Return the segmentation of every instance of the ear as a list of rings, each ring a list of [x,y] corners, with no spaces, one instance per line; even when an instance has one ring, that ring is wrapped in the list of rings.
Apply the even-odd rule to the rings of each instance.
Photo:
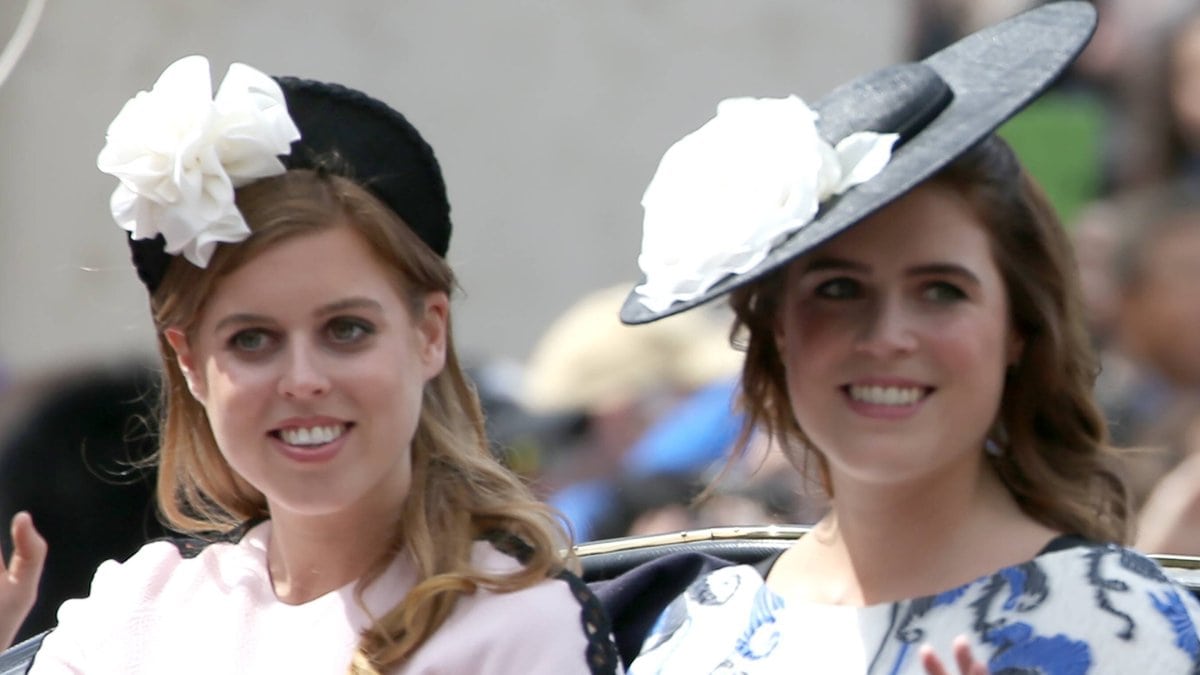
[[[786,338],[783,327],[781,313],[777,311],[771,320],[772,332],[772,339],[779,359],[786,365],[786,360],[784,355],[786,354],[785,347]]]
[[[175,328],[169,328],[164,331],[164,335],[175,354],[177,363],[188,385],[189,390],[194,398],[203,404],[206,393],[202,376],[197,369],[187,336],[182,330]]]
[[[432,379],[441,372],[445,364],[448,336],[449,308],[449,300],[446,293],[438,291],[429,293],[425,296],[421,314],[413,319],[417,337],[417,343],[420,359],[425,366],[424,373],[426,380]]]

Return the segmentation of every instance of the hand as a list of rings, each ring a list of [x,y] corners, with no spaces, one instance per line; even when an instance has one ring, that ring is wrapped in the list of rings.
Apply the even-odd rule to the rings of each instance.
[[[971,652],[969,642],[965,636],[960,635],[953,642],[953,653],[960,675],[989,675],[985,664],[975,660]],[[945,668],[930,645],[926,644],[920,648],[920,657],[927,675],[952,675],[949,671]]]
[[[31,516],[26,512],[21,512],[12,517],[11,532],[14,550],[6,566],[2,556],[0,556],[0,650],[10,646],[17,632],[36,600],[38,585],[42,573],[47,552],[47,543],[35,529]]]

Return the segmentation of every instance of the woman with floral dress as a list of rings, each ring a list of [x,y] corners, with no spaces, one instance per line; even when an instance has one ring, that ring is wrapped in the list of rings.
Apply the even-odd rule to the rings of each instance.
[[[629,640],[625,609],[611,604],[631,673],[1055,673],[1190,673],[1198,671],[1200,605],[1150,560],[1122,546],[1131,519],[1091,391],[1095,367],[1084,328],[1072,257],[1064,232],[1044,196],[994,129],[1047,87],[1087,42],[1096,16],[1088,2],[1055,2],[987,28],[918,63],[889,67],[836,89],[811,109],[798,99],[732,99],[719,105],[717,117],[667,151],[644,197],[643,282],[631,292],[621,312],[626,323],[645,323],[728,295],[736,317],[734,337],[747,351],[740,392],[750,428],[767,432],[801,473],[816,477],[830,497],[830,513],[784,553],[757,566],[691,567],[699,573],[655,618],[648,633]],[[617,587],[665,565],[686,566],[667,560],[632,572]]]

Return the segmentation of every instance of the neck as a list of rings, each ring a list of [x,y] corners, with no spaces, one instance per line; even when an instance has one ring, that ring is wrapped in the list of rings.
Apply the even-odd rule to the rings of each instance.
[[[393,546],[389,529],[378,525],[383,519],[352,519],[317,516],[298,516],[287,512],[273,514],[270,539],[268,545],[268,566],[275,593],[279,600],[287,604],[301,604],[338,589],[364,576]]]
[[[789,563],[769,580],[776,590],[826,604],[866,605],[934,594],[967,582],[1005,566],[1030,559],[1055,534],[1023,513],[991,468],[982,461],[968,478],[939,475],[897,486],[836,484],[831,513],[779,561]]]

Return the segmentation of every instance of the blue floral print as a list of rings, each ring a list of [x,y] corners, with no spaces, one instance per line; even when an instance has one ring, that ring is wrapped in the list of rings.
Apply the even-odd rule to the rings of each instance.
[[[772,590],[753,566],[721,568],[697,580],[666,612],[630,667],[630,675],[714,673],[865,673],[871,675],[924,675],[917,648],[926,643],[948,659],[954,638],[966,635],[976,658],[985,661],[993,675],[1103,675],[1200,673],[1199,603],[1191,593],[1171,581],[1152,560],[1119,546],[1090,544],[1076,540],[1021,564],[1007,567],[958,587],[924,597],[864,607],[851,607],[792,602]]]

